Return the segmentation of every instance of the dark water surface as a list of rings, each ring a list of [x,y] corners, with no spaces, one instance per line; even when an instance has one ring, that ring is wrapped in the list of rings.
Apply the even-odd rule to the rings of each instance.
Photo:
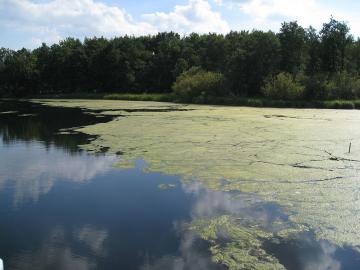
[[[184,229],[184,224],[198,218],[205,218],[221,214],[242,214],[251,216],[265,226],[273,220],[287,218],[277,205],[265,204],[260,201],[250,205],[248,195],[227,193],[206,191],[195,184],[182,185],[178,176],[168,176],[157,173],[144,173],[145,163],[139,160],[135,169],[118,170],[112,166],[120,157],[102,154],[90,154],[80,150],[78,146],[94,139],[84,134],[69,132],[70,128],[111,120],[111,117],[97,117],[77,109],[51,108],[24,102],[0,101],[0,257],[4,260],[5,270],[16,269],[122,269],[126,270],[137,269],[225,269],[211,262],[206,242],[202,241]],[[360,256],[351,249],[335,247],[328,243],[315,241],[310,232],[297,239],[285,243],[270,241],[265,244],[265,249],[276,257],[289,269],[360,269]],[[158,187],[162,184],[175,184],[174,188],[164,190]]]

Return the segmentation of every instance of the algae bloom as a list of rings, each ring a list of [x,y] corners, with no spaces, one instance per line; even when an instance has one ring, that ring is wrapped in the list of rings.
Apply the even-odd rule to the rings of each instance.
[[[214,260],[232,269],[282,269],[281,264],[261,247],[266,239],[277,237],[288,238],[303,230],[312,230],[318,240],[325,240],[337,246],[348,246],[360,251],[360,183],[358,173],[360,169],[360,116],[357,111],[241,108],[235,107],[183,105],[167,103],[116,101],[53,100],[49,101],[37,101],[50,106],[79,107],[97,114],[115,115],[114,119],[109,122],[84,127],[77,130],[98,137],[87,145],[81,146],[89,151],[99,151],[106,148],[111,153],[122,153],[118,163],[119,168],[132,166],[137,159],[144,159],[148,165],[147,170],[181,176],[184,184],[196,181],[204,188],[215,191],[253,193],[265,202],[277,204],[288,217],[285,230],[279,230],[275,233],[260,227],[255,223],[239,222],[242,213],[196,220],[188,227],[208,241]],[[224,245],[222,236],[225,232],[227,241]],[[350,154],[348,150],[350,141],[352,145]]]

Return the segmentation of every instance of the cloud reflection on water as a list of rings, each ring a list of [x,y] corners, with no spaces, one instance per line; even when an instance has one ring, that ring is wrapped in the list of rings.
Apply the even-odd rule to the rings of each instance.
[[[0,164],[0,191],[5,188],[9,188],[13,190],[13,203],[15,207],[19,206],[25,202],[31,201],[36,202],[40,196],[48,193],[56,182],[60,180],[65,181],[80,182],[78,183],[89,181],[97,175],[105,172],[109,170],[117,159],[116,156],[101,156],[91,155],[84,153],[79,153],[75,155],[70,155],[64,151],[61,151],[50,148],[46,149],[40,143],[32,142],[31,147],[27,147],[26,143],[19,143],[15,146],[9,147],[0,146],[3,153],[1,154],[4,158]]]
[[[11,269],[27,269],[30,265],[32,269],[51,269],[66,270],[70,269],[85,270],[97,269],[98,251],[104,252],[106,251],[105,242],[108,236],[108,234],[106,230],[84,225],[83,227],[69,232],[62,226],[54,227],[45,238],[38,249],[27,251],[23,251],[16,256],[11,258],[6,262],[10,270]],[[84,249],[80,255],[77,249],[76,253],[73,248],[74,242],[78,244],[84,244]],[[92,257],[88,255],[92,253]]]
[[[68,181],[80,183],[88,181],[100,174],[104,173],[110,169],[117,158],[113,156],[98,156],[79,153],[71,156],[64,151],[54,150],[50,147],[46,149],[39,143],[32,142],[30,147],[26,147],[26,143],[18,143],[9,147],[2,146],[2,155],[7,157],[0,164],[0,192],[5,188],[13,189],[13,206],[20,206],[25,202],[37,202],[41,196],[49,192],[57,181]],[[60,227],[53,229],[38,249],[32,252],[24,252],[11,259],[10,264],[14,265],[14,269],[26,269],[27,265],[49,266],[55,265],[61,269],[95,269],[97,265],[97,258],[107,255],[104,244],[110,236],[106,229],[98,229],[87,225],[79,228],[73,228],[69,240],[64,228]],[[221,215],[229,215],[242,216],[254,221],[262,227],[271,230],[274,222],[288,219],[278,206],[264,203],[261,199],[252,194],[240,193],[229,193],[204,189],[196,182],[181,185],[182,190],[196,198],[191,210],[191,219],[194,220],[215,217]],[[184,230],[180,223],[174,222],[175,226],[180,228],[181,238],[178,254],[167,255],[154,260],[147,260],[141,268],[143,270],[167,269],[172,270],[206,270],[224,269],[223,267],[212,263],[206,244],[190,231]],[[308,257],[297,254],[303,270],[317,269],[321,270],[326,269],[337,270],[341,269],[341,264],[334,256],[337,248],[325,241],[316,247],[316,256],[310,259]],[[74,242],[84,246],[89,251],[84,255],[75,254],[73,247]]]
[[[337,249],[333,244],[332,246],[329,242],[322,241],[320,244],[321,249],[320,250],[319,255],[315,261],[309,260],[305,260],[303,261],[304,265],[304,270],[339,270],[341,269],[341,264],[338,260],[334,259],[335,253]]]
[[[272,226],[273,223],[279,221],[287,221],[287,216],[283,214],[280,207],[275,205],[264,203],[260,198],[253,194],[212,191],[202,188],[197,182],[189,184],[184,184],[182,187],[185,192],[195,195],[196,199],[192,207],[191,214],[192,221],[200,219],[205,219],[223,215],[227,215],[240,216],[255,222],[264,229],[276,231]],[[286,265],[291,269],[308,270],[338,270],[342,269],[341,259],[336,254],[338,247],[328,242],[316,240],[312,234],[303,235],[298,239],[292,239],[293,243],[283,243],[277,250],[281,255],[279,257],[281,262],[281,256],[289,256],[284,260],[290,260],[290,263]],[[185,229],[179,222],[175,224],[182,235],[179,250],[179,254],[175,256],[165,256],[143,266],[141,270],[153,270],[168,269],[172,270],[203,269],[225,269],[225,267],[211,263],[211,256],[206,243],[201,241],[194,233]],[[292,255],[285,252],[292,248]],[[267,251],[273,254],[271,249]],[[273,255],[278,255],[275,251]]]
[[[180,244],[179,249],[179,255],[167,255],[157,259],[151,262],[147,262],[139,269],[144,270],[161,270],[165,269],[170,270],[220,270],[225,269],[221,266],[216,264],[211,261],[209,252],[206,250],[206,246],[204,242],[200,241],[194,234],[188,231],[183,233]]]
[[[201,186],[195,182],[188,185],[186,184],[182,186],[186,192],[196,194],[197,199],[192,208],[192,217],[194,220],[199,219],[210,218],[222,215],[234,215],[242,217],[247,220],[254,221],[263,228],[269,230],[276,230],[272,226],[274,222],[287,220],[287,216],[282,211],[280,207],[274,204],[265,203],[255,194],[237,192],[235,193],[229,192],[213,191],[201,188]]]

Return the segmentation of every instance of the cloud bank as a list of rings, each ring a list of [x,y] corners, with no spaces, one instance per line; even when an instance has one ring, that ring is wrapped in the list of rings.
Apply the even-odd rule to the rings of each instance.
[[[175,5],[171,10],[163,11],[161,4],[154,2],[156,12],[141,14],[131,14],[124,9],[127,1],[121,2],[121,6],[108,3],[102,0],[0,0],[0,46],[9,46],[14,48],[29,47],[37,47],[43,42],[51,44],[70,36],[80,38],[97,36],[112,37],[122,35],[140,35],[155,34],[162,31],[174,31],[184,35],[192,32],[203,33],[213,32],[220,33],[226,33],[232,30],[252,29],[271,30],[277,31],[283,21],[297,20],[300,24],[306,27],[312,25],[319,29],[333,14],[337,19],[347,21],[351,27],[354,36],[360,36],[360,18],[356,13],[360,5],[348,0],[328,3],[318,0],[289,1],[285,0],[188,0],[184,3]],[[353,7],[349,6],[347,2],[352,2]],[[138,15],[136,20],[132,15]]]
[[[0,28],[30,33],[32,42],[36,45],[40,45],[41,42],[54,43],[68,36],[72,36],[82,38],[86,36],[100,36],[111,37],[119,35],[138,35],[155,34],[160,31],[175,31],[181,34],[185,34],[193,32],[203,33],[212,32],[220,32],[224,33],[229,31],[230,27],[222,17],[220,13],[213,11],[211,5],[206,0],[189,0],[187,4],[183,5],[176,5],[173,11],[168,13],[162,12],[151,13],[142,15],[140,20],[136,21],[123,9],[119,7],[106,4],[102,2],[91,0],[53,0],[49,2],[36,2],[33,0],[0,0]]]
[[[321,28],[323,23],[329,21],[330,16],[334,16],[337,20],[344,20],[350,24],[352,31],[356,36],[360,36],[360,18],[349,6],[345,13],[343,9],[331,7],[330,3],[325,5],[321,0],[305,0],[299,1],[277,0],[214,0],[214,3],[221,7],[237,11],[247,17],[249,18],[244,24],[244,28],[251,29],[255,28],[265,30],[271,29],[277,31],[283,21],[290,21],[297,20],[302,26],[307,27],[311,25],[319,29]],[[332,2],[341,6],[347,6],[346,0],[343,2],[339,1]]]

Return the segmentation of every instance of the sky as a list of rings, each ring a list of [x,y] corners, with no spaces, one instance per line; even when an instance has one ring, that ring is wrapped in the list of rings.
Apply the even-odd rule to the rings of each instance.
[[[38,47],[44,42],[50,45],[68,37],[82,38],[86,37],[103,36],[109,38],[122,35],[140,35],[155,34],[162,31],[174,31],[184,35],[194,32],[201,33],[217,32],[225,34],[232,30],[253,30],[253,29],[278,31],[282,22],[296,20],[304,27],[311,25],[317,29],[321,29],[323,23],[328,21],[331,15],[338,20],[347,22],[351,28],[351,33],[356,37],[360,37],[360,1],[352,0],[299,0],[295,1],[287,0],[163,0],[159,1],[151,0],[0,0],[0,46],[13,49],[28,48],[32,49]]]

